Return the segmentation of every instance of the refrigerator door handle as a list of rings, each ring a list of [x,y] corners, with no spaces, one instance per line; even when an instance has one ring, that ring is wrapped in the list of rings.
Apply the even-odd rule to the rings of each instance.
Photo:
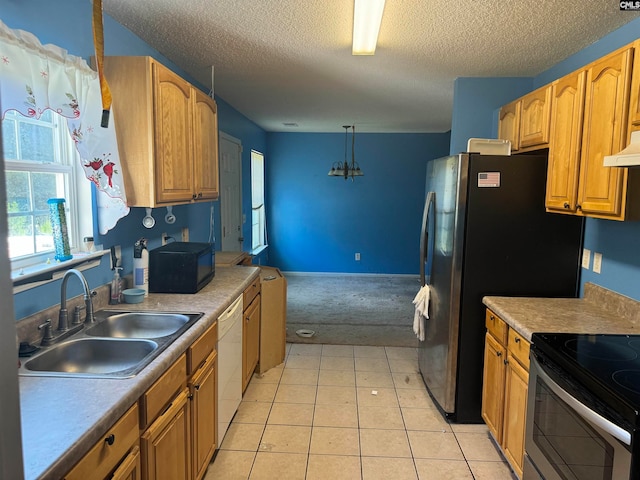
[[[431,191],[427,193],[424,207],[420,241],[420,282],[423,287],[426,283],[426,279],[425,264],[428,258],[429,238],[429,234],[428,230],[429,224],[429,215],[431,210],[431,206],[435,200],[435,192]]]

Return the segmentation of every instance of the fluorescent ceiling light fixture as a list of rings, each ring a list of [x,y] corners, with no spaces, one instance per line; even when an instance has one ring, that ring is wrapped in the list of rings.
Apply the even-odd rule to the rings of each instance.
[[[353,36],[352,55],[374,55],[378,36],[385,4],[385,0],[354,0],[354,17]]]

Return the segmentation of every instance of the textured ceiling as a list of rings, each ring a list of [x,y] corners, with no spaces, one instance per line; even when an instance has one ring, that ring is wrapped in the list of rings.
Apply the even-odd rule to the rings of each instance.
[[[224,100],[267,131],[342,132],[342,125],[355,124],[358,132],[441,132],[450,130],[454,80],[458,77],[535,76],[637,17],[639,13],[621,12],[617,0],[568,1],[554,0],[521,1],[517,0],[387,0],[376,52],[373,56],[351,56],[353,1],[346,0],[103,0],[104,11],[206,86],[210,86],[214,66],[214,91]]]

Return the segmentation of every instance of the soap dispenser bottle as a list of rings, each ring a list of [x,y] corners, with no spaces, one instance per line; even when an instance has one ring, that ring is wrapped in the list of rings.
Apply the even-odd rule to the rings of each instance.
[[[114,267],[114,275],[111,283],[111,287],[110,304],[116,304],[121,303],[122,287],[122,280],[120,275],[119,270],[122,270],[122,267]]]

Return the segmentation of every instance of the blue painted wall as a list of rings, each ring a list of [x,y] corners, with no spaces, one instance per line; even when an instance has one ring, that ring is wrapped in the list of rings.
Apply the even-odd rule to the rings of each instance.
[[[457,79],[454,84],[454,94],[450,153],[455,154],[467,151],[467,143],[470,138],[497,138],[498,108],[532,90],[532,78],[476,78],[462,77]],[[493,115],[488,118],[489,114]]]
[[[353,181],[327,175],[332,163],[344,159],[345,134],[270,133],[268,137],[267,178],[267,221],[269,240],[269,263],[286,271],[364,273],[417,274],[419,265],[419,234],[425,190],[426,161],[448,154],[449,134],[356,134],[355,156],[365,175]],[[355,252],[361,253],[361,261],[355,261]],[[349,136],[349,157],[351,148]]]
[[[492,138],[497,137],[497,113],[500,106],[530,91],[565,75],[613,51],[630,43],[640,37],[640,19],[636,19],[612,33],[532,79],[528,78],[511,79],[497,78],[461,78],[456,80],[454,100],[454,110],[451,137],[451,152],[456,153],[465,148],[467,139],[488,131],[487,125],[491,125]],[[640,236],[640,222],[619,222],[587,218],[586,224],[584,247],[603,254],[602,272],[598,275],[591,270],[582,270],[581,295],[585,282],[592,282],[640,301],[640,254],[637,247]],[[499,85],[498,92],[492,92],[492,85]]]
[[[243,213],[250,219],[250,150],[254,149],[265,153],[266,175],[267,223],[270,247],[258,261],[292,271],[374,273],[417,273],[417,235],[421,215],[426,161],[432,158],[465,150],[468,137],[496,137],[497,111],[501,105],[637,38],[640,27],[640,18],[534,78],[461,78],[456,81],[451,132],[444,134],[400,135],[357,134],[356,156],[366,175],[353,182],[326,176],[331,163],[344,157],[344,134],[291,134],[267,133],[217,96],[220,130],[241,140],[244,148],[242,158],[243,182]],[[66,49],[72,54],[88,59],[92,53],[91,2],[84,0],[67,0],[61,9],[59,3],[48,0],[0,0],[0,19],[10,27],[30,31],[44,43],[53,43]],[[602,274],[583,271],[583,279],[640,299],[640,259],[633,246],[640,237],[640,223],[621,223],[588,219],[585,246],[604,255]],[[171,228],[162,221],[165,212],[159,209],[154,212],[158,222],[151,231],[140,226],[144,210],[137,207],[108,234],[97,238],[104,246],[122,245],[125,274],[132,270],[132,245],[141,236],[149,238],[151,248],[159,246],[161,232],[177,236],[183,226],[189,226],[191,241],[206,241],[209,237],[209,219],[213,208],[215,238],[220,238],[220,202],[209,203],[173,208],[178,220]],[[105,16],[105,50],[110,55],[152,55],[201,88],[205,88],[128,30]],[[16,319],[59,303],[59,281],[15,296]],[[88,272],[87,277],[92,287],[107,283],[111,276],[106,257],[101,267]],[[244,224],[245,249],[249,248],[250,224]],[[80,294],[79,288],[69,283],[69,295]],[[361,252],[362,260],[355,263],[354,252]]]
[[[0,0],[0,18],[9,28],[26,30],[36,35],[43,44],[52,43],[68,50],[70,54],[88,59],[93,53],[93,42],[91,22],[92,5],[89,0],[66,0],[62,9],[60,3],[47,0]],[[215,238],[220,239],[220,201],[193,205],[177,206],[173,209],[178,221],[170,226],[163,221],[166,209],[153,209],[157,225],[149,230],[140,225],[145,212],[143,208],[132,208],[130,214],[119,221],[115,228],[105,235],[96,235],[96,243],[102,243],[106,249],[112,245],[121,245],[124,274],[132,273],[133,245],[138,238],[145,237],[149,239],[149,248],[160,246],[161,233],[166,233],[180,239],[182,227],[189,227],[191,241],[208,241],[211,212],[213,207],[214,230]],[[242,157],[243,185],[243,211],[250,219],[250,149],[266,152],[266,132],[260,128],[220,98],[216,96],[220,130],[240,139],[244,148]],[[106,55],[146,55],[154,57],[203,90],[208,90],[131,32],[105,14],[104,23]],[[16,320],[59,303],[60,286],[58,281],[14,295]],[[104,257],[100,267],[84,272],[91,287],[95,287],[109,282],[112,275],[108,258]],[[67,295],[72,296],[81,294],[79,282],[70,281]],[[243,226],[246,248],[250,247],[250,223]]]

